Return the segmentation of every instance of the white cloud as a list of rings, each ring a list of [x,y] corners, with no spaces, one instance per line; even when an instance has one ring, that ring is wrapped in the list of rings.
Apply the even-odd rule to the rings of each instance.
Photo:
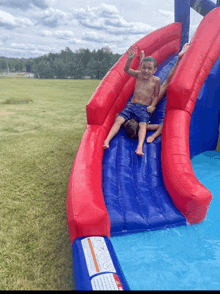
[[[108,5],[103,3],[99,5],[101,6],[90,8],[89,5],[86,9],[82,8],[73,10],[72,11],[74,14],[78,19],[82,18],[86,19],[86,18],[90,19],[94,19],[98,17],[101,18],[116,18],[119,16],[119,12],[117,8],[113,5]]]
[[[198,26],[196,25],[190,25],[190,30],[195,31],[196,30]]]
[[[3,6],[16,9],[24,10],[28,10],[34,8],[46,9],[57,2],[56,0],[0,0],[0,5]]]
[[[37,50],[32,50],[30,51],[21,49],[13,48],[5,48],[6,51],[4,52],[7,52],[7,57],[16,58],[33,58],[41,56],[48,53],[49,52],[42,51],[35,49]]]
[[[47,30],[43,30],[40,34],[41,36],[50,37],[54,37],[60,39],[69,40],[67,39],[72,38],[74,37],[74,33],[71,31],[67,30],[63,31],[65,30],[51,31]]]
[[[32,44],[18,43],[12,43],[9,48],[13,50],[31,51],[32,52],[41,52],[41,54],[47,54],[52,51],[55,52],[58,50],[56,49],[58,48],[45,45]]]
[[[164,16],[170,18],[174,18],[174,12],[163,10],[159,10],[160,13]]]
[[[10,14],[4,11],[0,10],[0,26],[3,26],[9,29],[11,29],[17,26],[16,19]]]
[[[100,6],[92,8],[91,11],[97,12],[98,16],[101,17],[110,18],[114,18],[118,16],[119,14],[119,12],[117,8],[113,5],[109,5],[102,3]]]
[[[67,25],[70,21],[70,14],[57,9],[51,8],[48,9],[39,13],[35,13],[35,17],[37,20],[37,24],[40,24],[44,26],[51,27],[51,28],[56,27],[60,25]]]
[[[9,38],[9,35],[5,33],[1,35],[0,34],[0,39],[2,42],[6,42]]]
[[[163,1],[161,0],[155,1],[129,0],[125,2],[118,0],[109,1],[85,0],[84,2],[67,0],[0,0],[0,41],[3,45],[1,51],[1,56],[22,57],[36,57],[51,52],[59,52],[65,48],[72,46],[71,50],[77,50],[80,48],[99,49],[103,46],[108,45],[114,53],[123,53],[134,43],[149,33],[174,21],[174,0]],[[191,9],[191,16],[190,37],[195,30],[198,24],[198,15],[195,11]],[[9,46],[13,41],[13,47]]]
[[[189,42],[190,42],[193,36],[197,29],[197,26],[195,25],[190,25],[189,36]]]
[[[120,46],[119,44],[119,46],[116,44],[111,44],[111,47],[110,47],[113,52],[117,52],[119,54],[124,54],[128,48],[127,46]]]
[[[34,24],[30,21],[31,20],[25,17],[18,17],[20,18],[16,18],[16,19],[18,26],[31,26]]]
[[[32,0],[34,6],[38,7],[39,8],[44,9],[48,8],[57,3],[57,0]],[[22,1],[24,0],[20,0]]]
[[[83,46],[87,44],[88,46],[88,42],[87,42],[84,40],[80,38],[75,37],[73,38],[72,38],[68,41],[72,44],[74,44],[78,45]]]
[[[101,32],[96,32],[90,31],[92,32],[87,32],[82,35],[82,39],[86,41],[90,41],[98,43],[107,43],[105,44],[112,43],[119,43],[128,41],[128,38],[124,36],[118,36],[106,34],[105,32],[99,33]]]
[[[87,27],[88,28],[107,32],[110,34],[118,35],[145,34],[149,33],[156,29],[150,25],[139,22],[129,22],[124,19],[119,13],[118,9],[113,5],[102,4],[96,7],[90,8],[90,7],[78,9],[73,10],[73,15],[83,27]]]
[[[11,14],[4,11],[0,10],[0,26],[4,27],[8,29],[13,29],[17,27],[30,26],[34,24],[27,18],[23,17],[15,17]]]

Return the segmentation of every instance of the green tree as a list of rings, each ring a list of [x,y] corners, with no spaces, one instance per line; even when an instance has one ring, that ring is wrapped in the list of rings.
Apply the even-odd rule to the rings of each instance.
[[[5,59],[1,58],[0,61],[0,67],[1,71],[5,71],[7,68],[7,64]]]
[[[85,71],[85,75],[87,75],[91,77],[93,79],[97,78],[96,77],[96,73],[98,69],[97,68],[97,61],[95,61],[93,57],[92,57],[89,62],[88,61],[87,67]]]
[[[80,61],[84,69],[86,69],[87,65],[91,58],[91,53],[89,49],[79,49],[81,50],[77,51],[77,53],[80,59]]]
[[[75,61],[74,63],[73,61],[69,63],[68,66],[68,71],[70,78],[75,78]]]
[[[82,79],[87,75],[95,79],[102,79],[108,71],[115,63],[119,59],[120,55],[118,54],[113,54],[109,47],[102,48],[97,51],[95,50],[91,51],[88,49],[80,49],[73,53],[67,46],[66,49],[61,51],[61,53],[50,53],[46,55],[40,57],[28,59],[11,59],[8,61],[10,65],[10,70],[21,71],[25,71],[28,67],[34,75],[38,78],[54,78],[56,75],[56,78],[63,79],[70,77],[76,79]],[[4,60],[6,59],[0,59],[0,67],[8,68]]]
[[[58,58],[54,61],[54,72],[57,79],[64,79],[68,77],[69,75],[68,70],[64,63],[63,64],[62,59]]]
[[[74,78],[78,79],[82,79],[85,75],[85,68],[83,66],[83,64],[82,64],[80,59],[76,59],[75,62],[75,71]]]

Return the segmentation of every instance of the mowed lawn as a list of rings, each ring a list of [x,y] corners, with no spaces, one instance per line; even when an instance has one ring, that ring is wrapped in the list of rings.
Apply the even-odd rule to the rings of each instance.
[[[0,216],[0,290],[34,290],[61,289],[65,290],[74,289],[72,270],[71,244],[68,231],[66,212],[66,199],[68,182],[73,162],[86,126],[86,105],[100,82],[96,80],[45,80],[14,78],[0,78],[0,85]],[[4,104],[6,100],[19,101],[30,100],[34,101],[24,104]]]

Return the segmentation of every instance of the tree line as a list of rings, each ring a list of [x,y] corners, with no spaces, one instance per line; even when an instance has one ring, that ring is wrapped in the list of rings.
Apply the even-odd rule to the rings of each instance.
[[[30,72],[34,74],[35,78],[46,79],[51,79],[55,78],[60,79],[65,79],[69,78],[78,79],[82,79],[86,77],[93,79],[102,79],[108,71],[117,61],[121,56],[120,54],[113,54],[109,47],[91,51],[88,49],[80,49],[73,53],[68,47],[66,49],[61,51],[61,53],[50,53],[46,55],[40,57],[27,59],[9,58],[0,57],[0,71],[6,71],[9,69],[10,72]]]

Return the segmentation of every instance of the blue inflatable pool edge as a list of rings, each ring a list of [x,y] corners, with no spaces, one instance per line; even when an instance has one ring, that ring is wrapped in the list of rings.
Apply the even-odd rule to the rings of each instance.
[[[75,283],[77,287],[76,291],[77,290],[130,290],[130,289],[122,271],[118,260],[111,242],[108,237],[92,236],[93,237],[78,238],[73,242],[72,246],[73,260]]]

